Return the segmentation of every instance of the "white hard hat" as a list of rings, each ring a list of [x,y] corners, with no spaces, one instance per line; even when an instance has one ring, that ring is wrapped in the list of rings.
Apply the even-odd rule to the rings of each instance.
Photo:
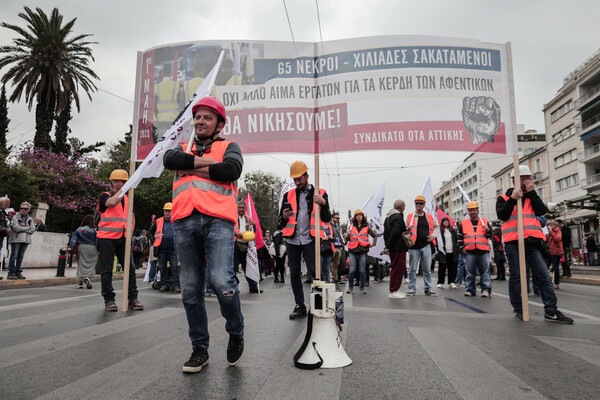
[[[519,168],[519,175],[522,176],[531,176],[532,174],[530,168],[526,165],[520,165]],[[514,168],[510,176],[512,178],[514,178]]]

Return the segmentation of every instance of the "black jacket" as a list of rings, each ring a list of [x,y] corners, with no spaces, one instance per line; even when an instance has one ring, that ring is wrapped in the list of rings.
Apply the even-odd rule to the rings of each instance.
[[[496,210],[498,218],[503,221],[507,221],[510,217],[517,204],[517,201],[511,197],[514,188],[509,188],[505,195],[509,197],[507,201],[501,196],[497,197]],[[529,199],[535,215],[538,216],[542,216],[548,212],[548,210],[542,199],[538,195],[534,189],[533,191],[524,193],[522,200]],[[539,238],[529,237],[525,239],[525,244],[529,243],[542,244],[543,240]]]
[[[1,239],[8,236],[6,232],[10,227],[10,222],[6,213],[5,210],[0,210],[0,239]]]
[[[401,236],[403,232],[407,231],[404,219],[403,213],[396,212],[392,214],[385,219],[384,224],[384,238],[385,244],[388,250],[394,252],[405,252],[408,250],[404,244]]]
[[[331,214],[329,206],[328,197],[326,191],[323,196],[324,200],[326,201],[326,205],[320,207],[320,220],[323,222],[329,222],[331,219]],[[282,202],[282,206],[279,212],[279,219],[277,229],[280,230],[284,228],[287,223],[287,219],[283,219],[283,204],[287,202],[288,193],[286,192],[283,197]],[[315,189],[313,185],[309,185],[309,192],[306,198],[307,199],[308,211],[309,215],[312,214],[314,201],[313,203],[314,191]],[[296,210],[299,210],[298,203],[300,198],[298,189],[294,189],[296,190]]]
[[[438,262],[442,263],[446,263],[446,256],[445,252],[446,246],[445,236],[443,232],[439,232],[442,240],[438,242],[438,248],[443,249],[444,252],[438,250],[437,258]],[[452,257],[455,262],[457,262],[459,258],[460,249],[458,247],[458,242],[457,238],[458,238],[457,230],[453,229],[451,232],[453,255]]]

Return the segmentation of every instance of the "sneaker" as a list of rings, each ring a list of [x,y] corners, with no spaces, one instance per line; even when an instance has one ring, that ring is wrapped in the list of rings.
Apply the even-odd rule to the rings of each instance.
[[[483,291],[481,295],[482,297],[487,298],[491,297],[490,293],[487,291]]]
[[[416,291],[414,290],[410,290],[405,294],[408,296],[414,296],[416,295]]]
[[[175,293],[181,293],[181,289],[177,287],[176,287],[171,290]]]
[[[469,297],[473,296],[472,293],[468,292],[465,292],[464,295],[465,296]]]
[[[559,290],[559,285],[558,284],[554,284],[554,288],[555,290]]]
[[[213,292],[207,292],[206,295],[206,297],[216,297],[216,294]]]
[[[367,294],[367,292],[363,289],[361,289],[360,292],[362,294]]]
[[[110,312],[114,312],[118,311],[118,309],[116,303],[113,301],[109,301],[105,303],[105,310]]]
[[[405,280],[405,283],[409,284],[407,283],[409,283],[409,279],[407,277]]]
[[[455,283],[451,283],[450,286],[453,290],[454,289],[458,287],[457,286]]]
[[[514,311],[514,317],[519,320],[523,320],[523,316],[522,311]]]
[[[184,365],[182,369],[183,373],[197,373],[201,371],[203,367],[207,365],[209,360],[208,352],[206,348],[197,346],[193,346],[193,351],[188,361]]]
[[[25,280],[27,278],[21,274],[19,274],[16,276],[18,280],[19,279]]]
[[[348,294],[353,294],[353,290],[351,289],[347,289],[346,292]]]
[[[228,344],[227,349],[227,361],[228,365],[233,366],[237,365],[241,358],[244,348],[244,340],[243,334],[238,336],[234,335],[230,335]]]
[[[390,293],[388,296],[388,298],[396,299],[405,299],[406,297],[407,296],[403,293],[399,291],[397,291]]]
[[[248,292],[258,294],[263,293],[263,291],[261,288],[260,290],[257,288],[252,288],[248,290],[250,291]]]
[[[289,319],[298,319],[306,317],[307,313],[306,306],[302,305],[303,306],[297,305],[296,305],[292,313],[290,314],[289,315]]]
[[[436,287],[438,288],[442,288],[442,284],[437,284]]]
[[[424,292],[426,296],[437,296],[437,293],[432,291],[428,289],[426,289],[425,292]]]
[[[90,278],[84,278],[83,283],[85,283],[85,284],[87,288],[88,289],[92,289],[93,287],[89,279]]]
[[[144,309],[144,306],[137,300],[139,299],[132,299],[134,300],[130,300],[128,306],[129,309],[132,310],[140,311]]]
[[[80,283],[78,287],[78,289],[83,289],[83,284]]]
[[[554,311],[556,312],[545,312],[544,316],[545,320],[553,322],[561,323],[566,324],[573,324],[574,320],[571,318],[567,317],[559,311]]]
[[[161,286],[159,292],[169,292],[170,290],[171,289],[167,286]]]

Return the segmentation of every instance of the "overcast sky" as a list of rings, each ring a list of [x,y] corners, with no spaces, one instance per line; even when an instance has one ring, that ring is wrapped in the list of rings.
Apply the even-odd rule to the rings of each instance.
[[[345,39],[360,36],[394,35],[424,35],[461,37],[496,43],[512,42],[517,123],[525,124],[525,128],[545,132],[542,106],[554,97],[565,76],[600,48],[599,0],[560,1],[554,0],[428,0],[416,1],[396,0],[346,1],[318,0],[323,40]],[[279,0],[163,1],[139,0],[93,2],[61,0],[50,1],[3,1],[0,21],[24,25],[17,15],[25,6],[40,7],[50,15],[52,5],[60,10],[66,21],[77,18],[74,29],[77,34],[90,33],[98,44],[93,46],[95,61],[92,67],[101,78],[92,102],[83,99],[80,114],[75,114],[71,124],[73,135],[90,144],[97,140],[118,141],[132,123],[136,52],[164,44],[200,40],[292,40],[283,2]],[[379,151],[328,155],[321,158],[321,185],[329,191],[332,205],[343,210],[360,208],[370,193],[377,192],[382,184],[386,184],[386,210],[396,198],[413,199],[420,191],[427,176],[431,176],[434,192],[468,154],[457,152],[437,152]],[[311,0],[286,0],[295,41],[320,41],[316,2]],[[270,156],[250,155],[245,157],[245,171],[261,169],[274,172],[283,178],[289,172],[288,165],[296,159],[303,159],[312,167],[312,157],[286,153],[275,153]],[[24,104],[9,104],[10,132],[8,139],[11,146],[34,138],[35,117]],[[0,27],[0,45],[12,44],[12,31]],[[363,166],[363,172],[349,167]],[[398,169],[381,171],[392,166]]]

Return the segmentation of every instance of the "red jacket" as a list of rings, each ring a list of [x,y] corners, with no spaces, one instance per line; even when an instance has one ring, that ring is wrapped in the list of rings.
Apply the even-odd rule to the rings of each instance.
[[[555,229],[550,230],[547,237],[549,249],[551,255],[562,255],[564,254],[561,229],[558,227],[553,228]]]

